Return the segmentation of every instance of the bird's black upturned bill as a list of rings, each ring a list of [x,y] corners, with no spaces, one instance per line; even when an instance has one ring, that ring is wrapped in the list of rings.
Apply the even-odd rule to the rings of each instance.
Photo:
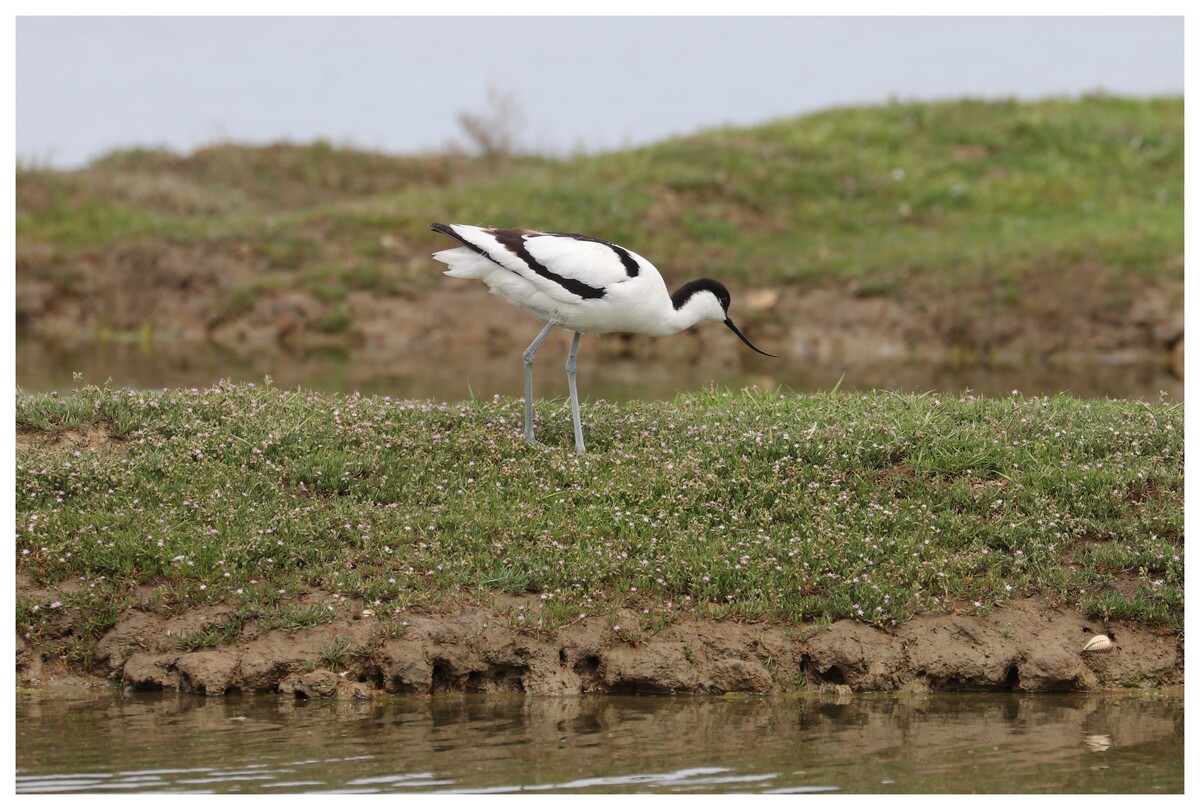
[[[748,346],[757,353],[779,359],[778,355],[768,353],[756,347],[737,327],[729,317],[723,323],[728,327]]]

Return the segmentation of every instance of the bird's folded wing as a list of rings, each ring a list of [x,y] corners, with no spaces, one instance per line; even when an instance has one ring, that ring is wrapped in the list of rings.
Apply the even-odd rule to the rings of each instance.
[[[454,236],[466,245],[505,268],[521,275],[533,283],[547,295],[564,302],[576,303],[582,300],[603,298],[612,285],[622,283],[637,275],[640,268],[636,256],[622,248],[596,239],[570,234],[558,234],[524,230],[453,225]]]
[[[598,239],[572,234],[547,233],[525,236],[525,242],[528,252],[541,263],[556,274],[606,288],[612,285],[622,283],[637,276],[640,270],[637,256],[619,246]]]

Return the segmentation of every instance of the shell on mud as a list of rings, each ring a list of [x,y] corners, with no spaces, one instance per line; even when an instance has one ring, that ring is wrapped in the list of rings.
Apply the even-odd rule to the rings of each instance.
[[[1096,635],[1088,641],[1083,648],[1083,652],[1099,652],[1106,653],[1111,651],[1115,646],[1115,639],[1108,635]]]

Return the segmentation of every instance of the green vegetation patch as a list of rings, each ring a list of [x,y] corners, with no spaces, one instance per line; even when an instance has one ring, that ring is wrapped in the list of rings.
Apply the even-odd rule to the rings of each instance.
[[[1037,596],[1102,616],[1146,620],[1181,632],[1183,620],[1183,406],[1059,397],[986,399],[972,396],[704,391],[670,403],[588,404],[583,411],[591,453],[574,456],[566,402],[538,402],[540,450],[521,440],[522,401],[502,398],[457,404],[320,394],[250,385],[221,385],[212,389],[139,392],[88,387],[63,396],[17,397],[16,565],[38,587],[73,583],[55,605],[18,603],[17,631],[41,633],[65,610],[99,616],[91,631],[101,633],[138,586],[156,587],[162,609],[199,602],[232,604],[239,622],[257,618],[279,627],[323,621],[320,610],[289,607],[292,597],[314,589],[365,601],[377,615],[483,599],[499,592],[527,596],[540,610],[514,613],[511,621],[556,624],[633,607],[649,629],[691,617],[792,621],[854,619],[886,627],[922,611],[985,613],[1016,597]],[[203,647],[230,630],[223,628],[185,641]]]
[[[17,245],[40,242],[71,251],[111,247],[135,239],[249,244],[263,274],[370,260],[393,282],[436,284],[437,272],[414,271],[413,258],[447,246],[427,225],[437,221],[578,231],[620,242],[653,260],[674,284],[703,274],[753,284],[854,280],[877,292],[921,297],[923,285],[1007,284],[1018,293],[1025,277],[1093,279],[1101,286],[1121,277],[1179,280],[1183,249],[1183,98],[1129,99],[1099,95],[1070,100],[910,103],[832,110],[748,128],[722,128],[627,151],[557,158],[510,155],[500,161],[463,155],[389,156],[323,145],[217,146],[186,157],[146,150],[115,153],[79,172],[17,171]],[[23,272],[43,272],[35,262]]]

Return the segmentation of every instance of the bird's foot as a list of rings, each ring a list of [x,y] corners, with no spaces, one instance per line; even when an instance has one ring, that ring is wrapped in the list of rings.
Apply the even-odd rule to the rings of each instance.
[[[538,441],[533,437],[529,435],[525,435],[524,438],[527,442],[535,447],[540,450],[549,450],[550,447],[539,441]]]
[[[544,451],[550,451],[556,449],[548,445],[547,445],[533,438],[526,436],[525,440],[539,450]],[[577,445],[575,448],[575,455],[586,455],[587,453],[586,447],[582,445]]]

